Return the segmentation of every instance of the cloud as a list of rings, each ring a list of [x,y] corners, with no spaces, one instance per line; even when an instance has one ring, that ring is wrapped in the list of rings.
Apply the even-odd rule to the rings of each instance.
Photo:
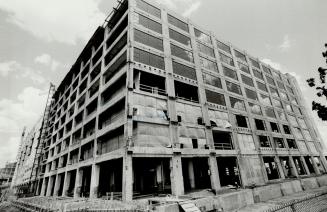
[[[61,66],[60,62],[59,62],[51,57],[49,54],[44,53],[44,54],[37,56],[34,60],[35,63],[37,63],[50,67],[51,70],[53,71],[57,69],[60,64]]]
[[[8,76],[9,73],[15,71],[15,70],[17,67],[17,62],[15,61],[10,61],[6,62],[0,63],[0,75],[4,77]]]
[[[201,6],[201,2],[199,1],[195,1],[197,2],[193,2],[188,8],[188,9],[185,10],[182,15],[185,17],[190,17],[192,13],[193,13]]]
[[[44,90],[32,87],[27,87],[18,95],[16,100],[8,99],[4,99],[0,100],[0,133],[20,133],[24,126],[32,127],[40,116],[41,116],[44,109],[47,93],[46,89]]]
[[[33,81],[34,83],[41,84],[45,83],[47,80],[42,76],[40,71],[36,70],[31,69],[33,68],[27,67],[26,67],[16,61],[8,61],[0,63],[0,75],[4,77],[10,76],[9,75],[9,73],[13,75],[13,76],[17,78],[24,77],[22,78],[27,78]]]
[[[266,64],[270,65],[271,67],[275,69],[283,72],[287,72],[287,68],[279,63],[272,61],[271,59],[265,58],[266,59],[262,59],[261,61]]]
[[[180,0],[175,1],[177,0],[173,1],[175,0],[156,0],[156,2],[162,4],[162,5],[166,5],[168,7],[172,9],[177,9],[177,7],[176,2]]]
[[[186,17],[190,17],[194,12],[198,10],[202,3],[202,0],[156,0],[156,2],[164,5],[171,9],[176,10],[178,11],[176,12],[181,12],[182,16]]]
[[[287,72],[291,75],[294,76],[297,81],[301,91],[303,92],[307,91],[308,87],[308,86],[305,79],[302,76],[295,72]]]
[[[24,88],[14,99],[9,99],[5,98],[0,100],[0,133],[1,137],[0,141],[1,145],[0,152],[0,167],[4,166],[7,161],[11,161],[15,160],[20,142],[20,136],[22,131],[25,125],[29,130],[35,125],[42,115],[44,110],[47,94],[47,89],[40,89],[33,87],[29,86]]]
[[[2,167],[4,166],[6,162],[10,162],[15,161],[16,157],[20,142],[20,137],[14,136],[12,137],[11,137],[7,140],[3,140],[1,141],[0,156],[0,167]]]
[[[286,51],[290,49],[291,47],[291,41],[288,34],[287,34],[285,35],[284,35],[282,43],[279,45],[279,47],[282,51]]]
[[[313,120],[317,127],[320,135],[321,135],[322,142],[327,148],[327,130],[326,132],[327,127],[327,123],[321,120],[318,116],[316,112],[317,111],[311,111],[311,102],[306,101],[308,105],[309,113],[313,118]],[[327,149],[324,149],[325,153],[327,153]]]
[[[98,7],[100,0],[83,0],[83,3],[79,0],[55,0],[57,1],[49,0],[28,0],[30,1],[22,0],[0,0],[0,9],[1,9],[9,13],[7,20],[8,21],[31,33],[37,37],[50,42],[53,41],[70,44],[75,44],[77,40],[81,39],[86,40],[89,38],[97,27],[102,24],[106,16],[100,11]]]
[[[307,86],[306,82],[302,76],[295,72],[290,72],[287,67],[279,63],[273,61],[270,59],[266,58],[261,60],[262,62],[269,65],[273,68],[282,72],[283,73],[288,73],[296,78],[297,81],[302,92],[307,90]]]

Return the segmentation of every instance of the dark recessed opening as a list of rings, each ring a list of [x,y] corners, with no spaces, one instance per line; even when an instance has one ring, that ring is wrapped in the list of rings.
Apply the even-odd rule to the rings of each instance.
[[[245,116],[237,115],[236,116],[237,126],[239,127],[248,128],[247,123],[246,117]]]

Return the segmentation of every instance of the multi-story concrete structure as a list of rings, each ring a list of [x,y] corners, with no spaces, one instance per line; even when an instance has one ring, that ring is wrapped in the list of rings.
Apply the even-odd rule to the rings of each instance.
[[[37,148],[39,141],[42,119],[39,119],[35,125],[27,133],[25,128],[22,134],[21,141],[19,149],[17,156],[17,162],[16,167],[11,186],[17,194],[25,194],[32,193],[33,188],[35,188],[36,184],[36,177],[32,179],[36,174],[36,167],[34,163],[37,156]]]
[[[327,164],[322,152],[324,147],[318,132],[306,110],[301,92],[294,77],[288,74],[283,74],[236,47],[215,37],[212,33],[168,10],[147,0],[126,0],[121,2],[108,18],[103,26],[98,28],[54,94],[54,100],[50,110],[51,134],[45,142],[42,167],[36,195],[82,196],[99,197],[112,192],[117,196],[122,196],[123,200],[131,200],[133,196],[155,193],[170,193],[174,195],[181,195],[192,190],[210,188],[216,191],[228,185],[244,187],[282,181],[287,178],[324,174],[327,169]]]
[[[16,165],[16,162],[7,162],[5,166],[6,167],[0,168],[0,185],[2,185],[4,183],[8,183],[12,182],[12,180],[14,173]]]
[[[11,185],[14,173],[15,172],[16,162],[7,162],[4,168],[0,168],[0,202],[3,196],[6,192],[6,191],[10,186]]]

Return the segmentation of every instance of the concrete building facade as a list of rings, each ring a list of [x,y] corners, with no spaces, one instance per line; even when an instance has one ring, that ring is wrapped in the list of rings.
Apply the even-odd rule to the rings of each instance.
[[[55,196],[87,197],[96,198],[111,194],[126,201],[145,195],[160,194],[181,195],[199,189],[211,189],[215,191],[227,186],[244,187],[256,186],[283,181],[288,178],[298,178],[326,173],[327,167],[326,159],[322,153],[325,148],[317,130],[306,109],[302,95],[295,78],[288,74],[283,74],[227,42],[217,39],[212,33],[171,11],[148,0],[126,0],[120,2],[116,9],[108,16],[104,25],[98,28],[54,94],[50,114],[50,134],[44,142],[44,148],[36,195]]]
[[[11,188],[14,189],[16,194],[26,194],[33,193],[33,189],[35,189],[37,185],[36,170],[37,166],[35,164],[35,160],[37,156],[37,148],[39,141],[40,132],[41,126],[41,117],[32,128],[27,132],[25,127],[22,134],[21,141],[19,149],[17,156],[17,162],[15,165],[15,171],[13,174],[13,179],[11,184]]]
[[[9,189],[13,179],[13,177],[15,170],[16,166],[16,162],[7,162],[3,168],[0,168],[0,203],[4,198],[7,193],[8,193],[8,189]]]

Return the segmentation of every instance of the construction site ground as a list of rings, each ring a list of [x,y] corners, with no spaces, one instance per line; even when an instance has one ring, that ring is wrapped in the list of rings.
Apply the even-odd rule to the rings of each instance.
[[[311,190],[299,192],[294,194],[277,198],[264,202],[256,203],[234,211],[241,212],[252,212],[254,211],[259,212],[274,211],[281,212],[292,211],[296,212],[317,211],[327,211],[327,186],[322,187]]]
[[[130,202],[123,202],[119,200],[113,200],[94,198],[79,198],[57,197],[42,197],[38,196],[27,198],[21,198],[16,200],[12,200],[11,204],[22,210],[31,211],[63,211],[67,212],[84,211],[113,211],[136,212],[154,211],[159,212],[250,212],[254,211],[263,212],[304,212],[308,211],[313,212],[327,211],[327,175],[321,176],[291,180],[246,189],[224,188],[220,190],[215,194],[211,189],[193,191],[181,196],[163,195],[144,195]],[[8,206],[8,211],[15,211]]]

